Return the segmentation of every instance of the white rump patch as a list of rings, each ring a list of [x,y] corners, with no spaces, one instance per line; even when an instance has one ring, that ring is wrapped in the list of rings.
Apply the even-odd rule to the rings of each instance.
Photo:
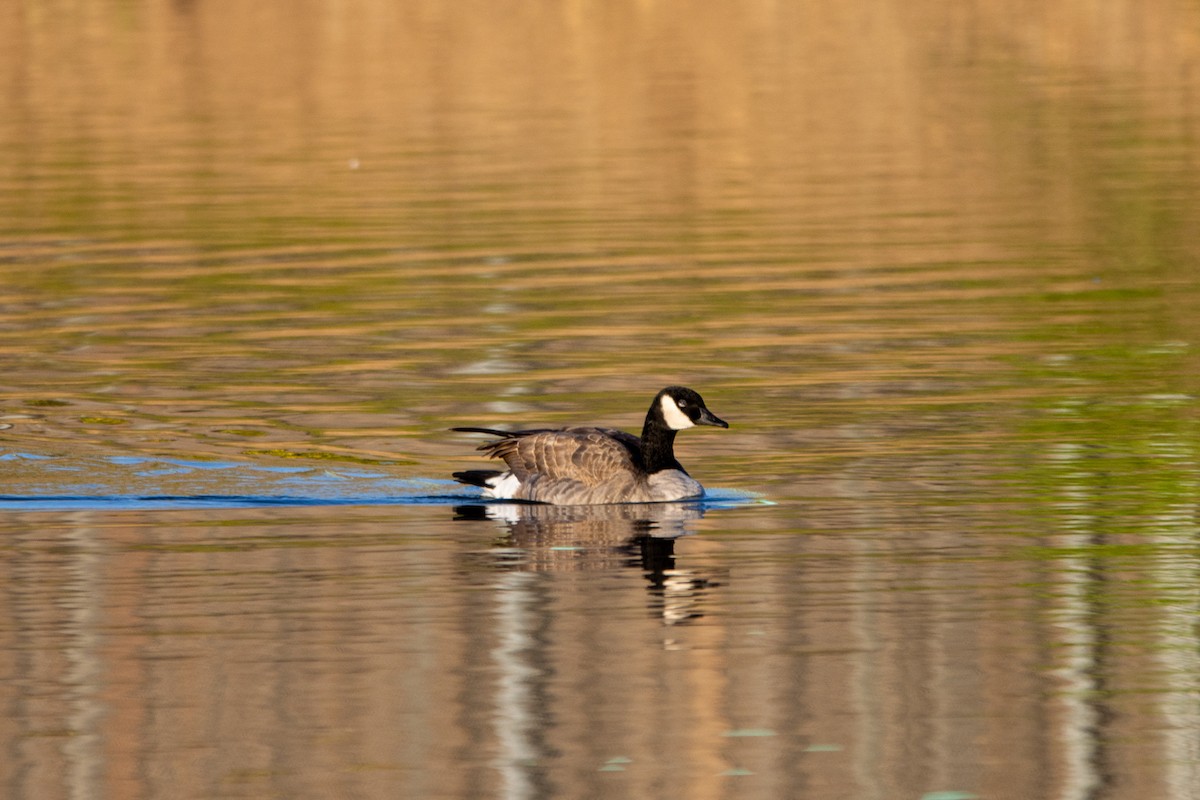
[[[488,488],[483,491],[485,496],[497,499],[513,499],[521,484],[520,480],[513,473],[509,472],[487,480]]]
[[[676,430],[681,430],[692,427],[696,424],[679,408],[675,399],[669,395],[663,395],[660,400],[660,405],[664,420],[669,428]]]

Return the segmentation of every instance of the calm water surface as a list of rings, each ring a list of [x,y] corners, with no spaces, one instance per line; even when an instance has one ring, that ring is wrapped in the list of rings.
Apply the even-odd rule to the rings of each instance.
[[[1200,54],[1200,11],[1181,3],[1061,3],[1056,6],[772,3],[706,8],[674,3],[487,4],[102,1],[93,4],[7,3],[0,12],[0,714],[0,795],[15,798],[797,798],[997,800],[1200,797],[1200,466],[1196,403],[1200,364]],[[703,504],[582,509],[487,506],[446,476],[481,461],[456,425],[529,426],[591,422],[637,430],[652,394],[670,382],[695,386],[732,429],[684,432],[678,456],[713,493]]]

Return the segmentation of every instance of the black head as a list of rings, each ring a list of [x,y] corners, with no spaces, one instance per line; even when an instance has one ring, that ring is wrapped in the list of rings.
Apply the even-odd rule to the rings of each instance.
[[[651,410],[656,412],[664,424],[672,430],[680,430],[697,425],[704,425],[727,428],[728,424],[710,412],[699,394],[693,390],[679,386],[670,386],[658,392]]]

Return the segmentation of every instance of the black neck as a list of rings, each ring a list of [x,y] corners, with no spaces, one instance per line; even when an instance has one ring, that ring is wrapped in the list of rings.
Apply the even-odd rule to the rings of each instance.
[[[655,416],[654,409],[647,416],[643,429],[641,437],[642,454],[646,471],[651,474],[666,469],[681,469],[673,454],[673,443],[677,432],[669,428]]]

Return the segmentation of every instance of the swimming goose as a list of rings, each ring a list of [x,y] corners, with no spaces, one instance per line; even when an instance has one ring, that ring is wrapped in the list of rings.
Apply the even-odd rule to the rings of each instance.
[[[565,505],[584,504],[670,502],[703,496],[703,487],[687,473],[674,457],[673,444],[676,432],[699,424],[727,428],[728,424],[711,413],[698,393],[685,387],[669,386],[659,392],[649,407],[640,438],[617,429],[593,427],[507,431],[470,427],[451,429],[456,431],[482,433],[500,437],[477,448],[493,458],[503,459],[509,470],[469,470],[452,474],[459,482],[484,488],[483,497]]]

